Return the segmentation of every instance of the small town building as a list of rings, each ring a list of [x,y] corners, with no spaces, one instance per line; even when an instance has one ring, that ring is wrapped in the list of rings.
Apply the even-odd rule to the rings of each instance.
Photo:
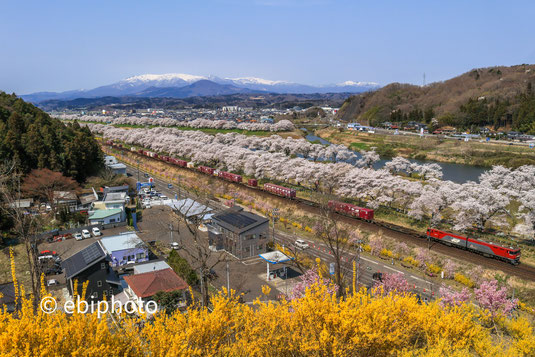
[[[251,257],[266,252],[267,248],[269,229],[269,222],[267,218],[245,211],[240,206],[235,206],[211,217],[212,221],[208,228],[210,246],[215,246],[215,250],[225,250],[240,259]]]
[[[77,280],[77,294],[82,294],[82,285],[87,281],[86,300],[91,301],[98,301],[103,299],[104,293],[109,298],[121,291],[120,279],[116,273],[110,266],[110,259],[99,242],[95,242],[82,250],[66,259],[61,263],[65,271],[65,276],[69,292],[73,297],[74,285],[74,281]]]
[[[75,193],[76,192],[66,191],[54,191],[54,204],[58,207],[66,207],[70,210],[69,211],[73,212],[75,211],[77,207],[78,199]]]
[[[100,241],[104,249],[111,256],[111,265],[115,267],[130,264],[134,264],[149,261],[149,253],[147,245],[139,238],[135,232],[126,232],[118,235],[102,238]]]
[[[104,209],[100,210],[97,210],[90,213],[88,218],[90,225],[105,224],[109,224],[123,222],[125,215],[123,209]]]
[[[177,275],[171,268],[164,269],[137,274],[123,277],[127,285],[126,293],[131,300],[137,302],[141,299],[142,303],[145,304],[157,293],[161,291],[164,292],[180,291],[182,292],[179,306],[186,306],[187,302],[186,293],[189,288],[188,284]]]
[[[191,221],[196,221],[203,220],[206,215],[213,211],[213,209],[194,200],[189,198],[177,200],[173,200],[169,205],[174,211]]]
[[[139,274],[148,272],[161,270],[171,268],[165,261],[155,261],[151,262],[140,264],[134,266],[134,274]]]

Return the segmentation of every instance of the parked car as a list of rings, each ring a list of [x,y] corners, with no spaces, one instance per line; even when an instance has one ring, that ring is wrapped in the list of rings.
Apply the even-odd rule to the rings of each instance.
[[[170,183],[167,185],[168,189],[172,189],[173,187],[174,186]]]
[[[144,202],[142,206],[143,206],[144,209],[150,209],[151,207],[151,206],[150,202]]]
[[[168,197],[164,195],[160,195],[160,199],[163,200],[168,200]]]
[[[149,174],[148,173],[144,173],[144,177],[147,178],[149,178]]]
[[[176,242],[172,242],[171,244],[171,248],[174,250],[179,250],[180,248],[179,243]]]
[[[78,240],[82,240],[83,238],[82,234],[80,233],[75,233],[74,236],[75,239]]]
[[[90,234],[89,230],[85,229],[83,229],[81,235],[82,233],[82,236],[84,239],[91,238],[91,234]]]
[[[55,279],[51,279],[47,281],[47,286],[50,286],[59,285],[59,282]]]
[[[94,227],[93,226],[92,231],[93,236],[98,237],[96,236],[101,236],[102,234],[99,228],[98,227]]]
[[[309,248],[309,244],[305,241],[301,239],[297,239],[294,244],[296,248],[301,249],[305,249]]]

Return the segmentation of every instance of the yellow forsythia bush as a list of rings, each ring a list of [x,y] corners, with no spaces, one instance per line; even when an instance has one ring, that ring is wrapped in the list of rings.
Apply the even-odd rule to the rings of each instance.
[[[439,266],[434,264],[426,264],[428,271],[434,274],[439,274],[442,270],[443,269]]]
[[[116,324],[105,318],[98,319],[96,315],[75,314],[69,317],[59,312],[47,315],[35,311],[27,301],[17,317],[6,313],[0,313],[0,349],[2,355],[53,356],[349,356],[468,356],[535,355],[535,341],[531,324],[523,318],[508,321],[503,325],[506,333],[496,335],[478,322],[478,316],[473,306],[466,305],[456,308],[442,308],[438,303],[422,304],[412,295],[384,295],[370,296],[364,290],[341,300],[328,294],[325,286],[312,286],[302,299],[272,303],[257,300],[253,306],[240,303],[233,293],[229,299],[224,292],[212,298],[212,311],[202,308],[192,308],[185,314],[178,311],[171,315],[157,314],[153,320],[142,323],[138,318],[122,317]]]
[[[391,258],[392,256],[393,258],[393,252],[385,248],[383,248],[380,253],[382,256]]]
[[[454,278],[454,280],[470,288],[472,288],[475,286],[474,282],[464,275],[460,273],[455,273]]]
[[[415,259],[412,256],[408,256],[402,261],[413,266],[418,267],[419,267],[420,263]]]

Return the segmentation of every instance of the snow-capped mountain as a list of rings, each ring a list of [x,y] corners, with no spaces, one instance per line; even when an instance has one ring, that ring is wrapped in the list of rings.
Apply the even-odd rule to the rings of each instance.
[[[65,100],[79,98],[92,98],[110,96],[118,97],[127,96],[151,96],[151,93],[168,93],[183,93],[175,89],[188,86],[200,81],[207,80],[222,85],[228,85],[253,91],[262,91],[274,93],[301,93],[305,94],[316,93],[339,93],[343,92],[358,93],[379,88],[378,83],[346,81],[335,85],[313,86],[278,80],[270,80],[254,77],[222,78],[215,76],[203,76],[178,73],[170,73],[166,74],[146,74],[130,77],[118,82],[88,90],[73,90],[59,93],[53,92],[43,92],[21,95],[23,99],[36,103],[50,99]],[[167,88],[163,91],[154,91],[158,88]]]

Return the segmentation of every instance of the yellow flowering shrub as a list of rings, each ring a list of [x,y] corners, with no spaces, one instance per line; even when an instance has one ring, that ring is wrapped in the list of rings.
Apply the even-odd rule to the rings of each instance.
[[[470,288],[472,288],[475,286],[474,282],[464,275],[460,273],[455,273],[454,278],[454,280]]]
[[[392,251],[385,248],[383,248],[380,253],[382,256],[391,258],[393,257],[393,253]]]
[[[426,263],[426,264],[428,271],[434,274],[441,274],[439,273],[443,270],[442,269],[440,266],[433,264]]]
[[[409,256],[404,259],[403,258],[403,263],[404,262],[415,267],[419,267],[420,265],[420,263],[415,259],[411,256]]]

